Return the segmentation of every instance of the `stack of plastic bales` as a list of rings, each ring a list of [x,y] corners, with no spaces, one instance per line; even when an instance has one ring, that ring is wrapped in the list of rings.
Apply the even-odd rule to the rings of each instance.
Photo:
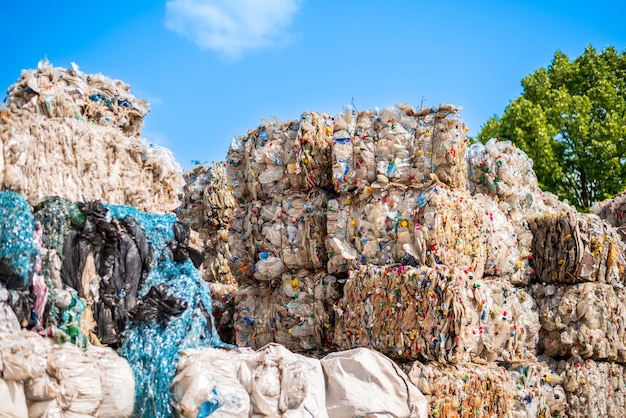
[[[228,188],[225,163],[215,163],[209,166],[200,165],[184,174],[186,184],[184,189],[183,202],[178,211],[178,219],[188,224],[193,231],[197,231],[199,240],[204,257],[204,261],[200,270],[205,280],[210,282],[213,304],[213,313],[216,319],[216,327],[223,342],[234,343],[233,317],[234,313],[234,300],[238,286],[230,267],[231,256],[228,241],[228,228],[235,204],[232,193]]]
[[[180,203],[180,191],[183,185],[181,170],[169,150],[150,144],[139,136],[144,117],[149,109],[145,101],[136,99],[130,92],[130,86],[102,75],[86,75],[75,66],[71,69],[56,68],[46,61],[42,61],[36,70],[24,70],[19,80],[9,88],[4,110],[0,111],[0,188],[9,189],[24,194],[32,205],[36,205],[40,198],[47,196],[62,196],[72,200],[97,199],[116,204],[132,205],[142,210],[165,212],[177,208]]]
[[[555,214],[545,214],[532,219],[529,223],[533,236],[533,257],[537,283],[532,283],[532,293],[538,305],[541,325],[539,347],[541,353],[563,360],[552,366],[561,375],[570,410],[569,416],[623,416],[626,394],[623,383],[626,358],[626,347],[624,343],[626,316],[624,309],[626,298],[624,286],[626,278],[626,246],[621,239],[617,229],[595,215],[572,212],[562,212]]]
[[[227,170],[229,185],[237,202],[229,228],[229,241],[232,270],[239,284],[235,322],[237,345],[259,348],[269,342],[278,342],[296,351],[320,349],[324,346],[330,325],[329,311],[334,301],[337,279],[326,273],[327,256],[325,243],[326,229],[326,209],[331,185],[331,148],[333,121],[329,115],[305,112],[299,120],[286,122],[270,121],[249,132],[247,136],[233,140],[227,159]]]

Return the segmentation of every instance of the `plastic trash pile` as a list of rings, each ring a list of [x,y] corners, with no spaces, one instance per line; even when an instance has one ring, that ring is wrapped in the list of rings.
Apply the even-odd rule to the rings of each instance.
[[[9,88],[4,110],[0,110],[0,188],[13,190],[26,196],[31,205],[36,205],[41,197],[60,196],[76,201],[84,199],[105,201],[110,203],[134,206],[141,210],[166,212],[179,207],[181,190],[184,183],[180,167],[169,150],[150,144],[139,136],[143,119],[148,111],[147,103],[134,97],[125,83],[100,75],[86,75],[75,66],[71,69],[55,67],[43,60],[36,70],[26,70],[15,84]]]
[[[0,405],[0,416],[31,417],[76,416],[154,417],[265,416],[541,417],[626,416],[624,324],[626,265],[624,194],[596,205],[592,214],[583,214],[538,187],[530,158],[512,144],[495,140],[471,146],[456,106],[416,109],[404,104],[377,111],[345,111],[336,116],[311,111],[292,121],[270,120],[233,141],[225,163],[197,167],[183,176],[170,152],[137,139],[148,104],[133,97],[125,83],[41,63],[37,70],[23,72],[0,113]]]

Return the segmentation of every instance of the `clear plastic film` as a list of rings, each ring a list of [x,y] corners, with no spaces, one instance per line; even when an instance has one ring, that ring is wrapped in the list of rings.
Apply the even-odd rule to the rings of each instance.
[[[5,168],[2,187],[21,193],[35,206],[43,196],[60,196],[76,201],[87,199],[134,206],[142,210],[157,212],[166,212],[176,209],[180,204],[180,192],[184,184],[181,169],[170,151],[155,145],[151,145],[144,139],[126,136],[114,128],[85,123],[74,119],[45,118],[28,114],[12,114],[4,121],[0,121],[0,139],[3,143]]]
[[[434,268],[401,266],[379,266],[367,265],[351,271],[349,278],[344,287],[344,296],[337,304],[334,342],[341,350],[361,346],[370,347],[398,359],[426,359],[446,363],[462,363],[476,359],[480,361],[518,361],[522,359],[533,359],[535,355],[539,325],[534,302],[528,293],[503,280],[480,280],[464,273],[440,266]]]

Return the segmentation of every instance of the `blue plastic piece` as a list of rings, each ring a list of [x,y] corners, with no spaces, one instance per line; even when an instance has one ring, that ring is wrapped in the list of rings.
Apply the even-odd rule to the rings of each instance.
[[[0,192],[0,260],[11,268],[12,273],[20,278],[24,287],[28,285],[28,281],[33,271],[35,261],[40,254],[39,248],[34,239],[34,227],[35,223],[33,214],[30,206],[24,197],[12,191],[7,190]]]
[[[145,282],[140,290],[140,296],[144,296],[150,288],[160,283],[166,283],[171,294],[187,303],[187,309],[179,315],[172,317],[168,323],[152,322],[128,323],[120,354],[127,359],[134,373],[136,388],[134,417],[157,418],[171,417],[173,413],[170,388],[174,377],[181,350],[211,346],[226,346],[219,338],[213,322],[211,297],[209,284],[202,279],[190,260],[179,263],[172,261],[167,255],[167,245],[174,237],[172,227],[177,218],[172,215],[149,214],[130,207],[111,205],[105,205],[109,210],[112,217],[118,219],[128,216],[133,217],[146,235],[152,247],[154,258],[153,265]]]
[[[217,389],[215,387],[212,392],[212,396],[211,399],[203,403],[200,408],[198,413],[197,418],[205,418],[213,414],[221,405],[219,404],[218,397]]]

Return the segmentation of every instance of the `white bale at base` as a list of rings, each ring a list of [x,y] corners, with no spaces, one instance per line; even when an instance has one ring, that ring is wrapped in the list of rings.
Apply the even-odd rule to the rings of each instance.
[[[227,351],[222,349],[211,348],[184,351],[178,365],[178,371],[172,386],[176,410],[184,417],[196,417],[203,407],[207,411],[215,410],[210,417],[236,417],[245,416],[260,417],[264,416],[301,417],[305,416],[326,417],[325,404],[324,378],[319,360],[312,359],[296,354],[277,344],[269,344],[256,352],[248,349]]]
[[[406,374],[391,360],[378,352],[364,348],[359,348],[351,350],[332,353],[320,360],[326,380],[326,408],[330,418],[338,418],[362,416],[427,418],[427,402],[424,396],[411,382]]]
[[[23,383],[20,381],[7,380],[0,378],[0,417],[7,418],[25,418],[29,416],[26,400],[24,393]]]
[[[96,414],[99,418],[111,418],[126,417],[131,415],[134,407],[135,387],[135,382],[133,373],[127,361],[118,355],[111,349],[103,347],[90,346],[86,353],[87,357],[92,361],[101,372],[102,399],[98,407]]]

